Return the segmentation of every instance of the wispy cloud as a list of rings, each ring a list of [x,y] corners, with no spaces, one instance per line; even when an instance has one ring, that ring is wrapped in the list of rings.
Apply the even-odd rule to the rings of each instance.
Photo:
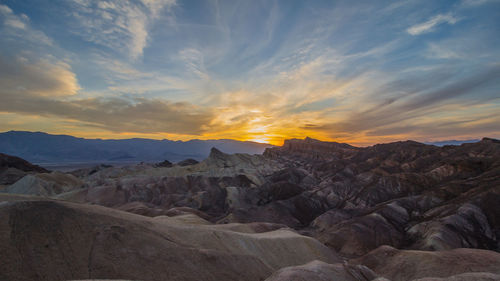
[[[8,6],[4,5],[0,5],[0,13],[4,18],[4,25],[12,27],[18,29],[24,29],[27,27],[25,22],[29,21],[27,16],[23,14],[19,16],[15,15],[11,9]]]
[[[422,23],[417,24],[410,27],[407,30],[408,33],[415,36],[433,31],[435,27],[441,24],[446,23],[452,25],[456,23],[459,19],[450,14],[440,14],[433,17],[427,21]]]
[[[17,14],[12,11],[12,9],[5,5],[0,4],[0,20],[2,20],[3,25],[2,32],[2,36],[6,36],[23,40],[29,41],[33,43],[40,44],[44,44],[49,46],[53,45],[52,40],[44,33],[38,30],[34,29],[30,26],[30,20],[28,16],[24,14]]]
[[[465,5],[474,6],[479,6],[487,3],[500,2],[499,0],[464,0],[461,2]]]
[[[461,100],[458,98],[480,92],[481,87],[498,85],[497,77],[500,73],[500,68],[495,67],[485,71],[457,81],[453,79],[447,83],[444,79],[445,86],[435,89],[434,80],[422,81],[422,84],[412,86],[411,84],[396,82],[384,87],[387,90],[395,89],[402,90],[406,88],[409,92],[363,107],[359,109],[351,108],[347,114],[335,122],[305,127],[305,129],[328,132],[332,132],[332,137],[339,134],[360,139],[372,136],[384,137],[390,134],[394,137],[398,135],[415,135],[420,138],[424,135],[429,137],[438,134],[439,130],[444,124],[445,119],[450,133],[454,130],[456,135],[468,133],[464,128],[470,128],[466,123],[472,123],[463,119],[474,119],[478,122],[489,119],[500,120],[500,116],[494,107],[490,106],[487,100],[474,102]],[[465,114],[463,110],[467,111],[467,106],[461,106],[467,103],[477,106],[482,106],[483,110],[470,111]],[[376,96],[365,96],[364,100],[368,103],[376,100]],[[451,124],[451,119],[457,123]],[[489,114],[486,119],[485,113]]]
[[[131,58],[136,59],[142,56],[144,48],[146,47],[148,39],[148,29],[160,15],[164,8],[169,8],[176,4],[175,0],[143,0],[136,4],[128,1],[111,0],[105,1],[88,1],[74,0],[74,9],[71,15],[79,22],[80,28],[75,31],[78,34],[82,35],[86,40],[109,47],[123,50],[124,44]]]
[[[163,73],[159,71],[145,70],[140,70],[132,63],[107,56],[99,54],[93,54],[92,59],[99,67],[99,73],[107,84],[107,88],[105,90],[89,92],[81,92],[80,96],[91,96],[113,94],[136,95],[146,95],[150,97],[154,96],[158,97],[165,96],[166,92],[175,93],[169,95],[169,100],[176,101],[186,100],[185,92],[194,91],[195,83],[185,77],[174,76]],[[195,68],[193,81],[200,80],[200,75],[206,75]]]
[[[430,43],[428,47],[427,55],[431,58],[446,59],[455,59],[463,57],[455,51],[450,48],[446,48],[435,43]]]
[[[184,63],[188,73],[205,80],[209,78],[207,71],[205,67],[204,58],[203,54],[199,50],[192,48],[188,48],[180,51],[179,54],[179,59]]]

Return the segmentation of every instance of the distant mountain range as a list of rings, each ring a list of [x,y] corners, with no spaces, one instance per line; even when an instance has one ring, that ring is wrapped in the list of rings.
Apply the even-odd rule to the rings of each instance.
[[[67,135],[54,135],[41,132],[9,131],[0,134],[0,153],[3,153],[20,157],[34,163],[44,164],[49,163],[94,163],[138,162],[142,161],[151,162],[167,160],[175,162],[188,158],[199,160],[205,159],[209,154],[212,146],[226,153],[237,153],[260,154],[268,147],[272,147],[272,145],[246,141],[239,141],[226,139],[214,140],[196,140],[184,141],[158,140],[137,138],[116,140],[112,139],[91,139],[79,138]],[[450,141],[430,142],[425,143],[438,146],[455,145],[480,141],[478,140],[448,140]]]
[[[9,131],[0,134],[0,152],[22,158],[34,163],[106,162],[131,162],[146,161],[150,162],[167,160],[172,161],[178,161],[188,158],[202,160],[208,156],[212,147],[227,153],[237,153],[260,154],[268,147],[272,147],[272,145],[246,141],[240,141],[224,139],[218,140],[201,140],[179,141],[144,139],[138,138],[117,140],[109,139],[91,139],[79,138],[67,135],[53,135],[41,132]]]
[[[425,144],[435,145],[436,146],[455,145],[460,145],[466,143],[473,143],[481,141],[478,139],[472,139],[470,140],[449,140],[434,142],[425,142]]]

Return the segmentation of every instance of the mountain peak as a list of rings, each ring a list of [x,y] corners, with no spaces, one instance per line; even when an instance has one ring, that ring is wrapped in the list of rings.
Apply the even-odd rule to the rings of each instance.
[[[214,147],[212,147],[210,151],[209,159],[210,158],[221,158],[223,157],[227,155],[218,149]]]
[[[495,143],[500,144],[500,140],[486,137],[483,137],[481,141],[481,142],[486,143]]]

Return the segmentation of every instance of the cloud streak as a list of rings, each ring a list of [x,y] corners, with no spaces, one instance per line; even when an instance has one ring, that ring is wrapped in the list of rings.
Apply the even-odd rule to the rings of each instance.
[[[176,4],[175,0],[141,0],[137,4],[127,1],[107,0],[109,1],[91,1],[73,0],[74,9],[72,15],[79,23],[79,27],[76,32],[85,38],[86,40],[112,48],[123,49],[123,43],[125,43],[126,49],[132,59],[137,59],[143,55],[143,51],[146,46],[149,38],[148,33],[149,28],[159,16],[163,9],[172,7]]]
[[[426,33],[432,32],[436,26],[445,23],[452,25],[456,23],[459,19],[455,17],[450,14],[440,14],[431,18],[427,21],[419,24],[414,25],[407,29],[407,32],[412,35],[417,36],[415,35],[420,35]]]
[[[486,127],[492,130],[491,124],[500,121],[500,115],[495,106],[484,102],[473,102],[459,99],[464,96],[480,92],[480,88],[490,89],[499,86],[500,67],[493,67],[483,72],[452,82],[438,89],[434,89],[434,81],[430,80],[427,85],[423,84],[418,86],[397,81],[389,83],[384,89],[398,88],[403,90],[407,84],[409,89],[405,94],[384,100],[382,102],[371,105],[368,109],[362,110],[351,108],[348,115],[343,117],[337,122],[305,126],[304,129],[316,131],[330,132],[332,137],[336,135],[362,138],[409,135],[432,137],[440,133],[449,135],[454,131],[456,135],[461,134],[470,135],[473,131],[487,133]],[[472,131],[470,119],[482,125]],[[466,112],[470,106],[483,108],[483,110]],[[496,135],[500,129],[495,129]]]
[[[52,46],[53,44],[52,40],[44,33],[38,30],[32,28],[30,24],[30,20],[28,16],[24,14],[16,14],[12,9],[5,5],[0,4],[0,19],[3,25],[1,31],[2,29],[2,36],[16,38],[17,40],[30,41],[31,43],[42,44],[49,46]]]
[[[186,103],[172,103],[164,100],[150,99],[100,98],[81,99],[68,101],[56,100],[38,96],[2,94],[0,111],[4,112],[19,113],[51,117],[63,118],[80,122],[80,126],[100,128],[112,132],[159,133],[166,133],[186,135],[200,135],[208,129],[213,117],[213,113]]]

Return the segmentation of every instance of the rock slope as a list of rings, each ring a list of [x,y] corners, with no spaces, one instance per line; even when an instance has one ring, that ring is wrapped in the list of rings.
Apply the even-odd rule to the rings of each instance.
[[[41,167],[32,164],[25,160],[21,158],[0,153],[0,185],[9,185],[15,182],[24,176],[29,173],[45,173],[49,172],[49,171]]]
[[[306,139],[301,146],[291,145],[268,149],[264,154],[278,162],[287,163],[289,169],[301,169],[312,178],[313,185],[297,183],[305,191],[300,194],[302,206],[309,206],[310,217],[301,221],[307,232],[334,249],[347,255],[362,255],[382,245],[390,245],[401,248],[432,250],[440,250],[466,247],[499,250],[500,225],[498,220],[500,197],[500,141],[486,138],[479,142],[454,146],[437,147],[410,141],[385,144],[364,148],[352,148],[334,144],[328,146],[332,151],[325,150],[325,145],[316,146],[317,141]],[[322,158],[307,156],[322,153]],[[287,205],[292,211],[298,207]]]
[[[43,280],[98,279],[169,280],[262,280],[279,268],[306,263],[317,259],[327,262],[338,262],[339,258],[329,249],[314,239],[300,235],[290,230],[284,229],[258,233],[249,229],[241,233],[237,227],[202,224],[197,221],[178,220],[167,217],[150,218],[93,205],[85,205],[67,202],[33,199],[5,195],[0,197],[0,249],[2,253],[0,260],[0,280]]]

